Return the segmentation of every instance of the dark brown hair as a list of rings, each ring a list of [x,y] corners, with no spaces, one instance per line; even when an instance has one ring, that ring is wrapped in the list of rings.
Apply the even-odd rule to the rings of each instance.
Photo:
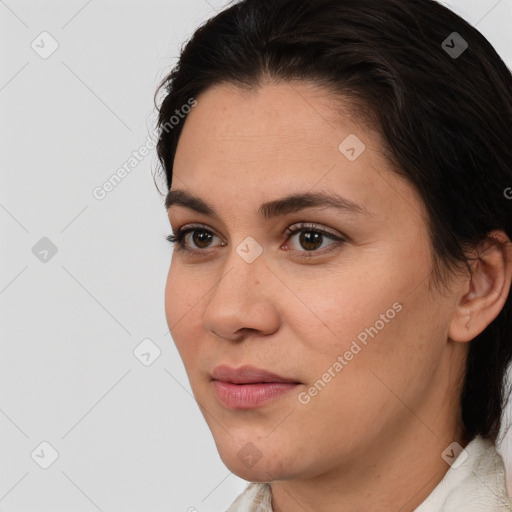
[[[165,172],[167,187],[171,188],[174,156],[186,115],[175,116],[207,89],[221,83],[231,83],[243,87],[259,87],[264,79],[313,81],[324,86],[332,93],[348,99],[362,119],[373,122],[385,142],[384,151],[398,173],[418,191],[428,211],[428,226],[433,252],[432,284],[446,283],[451,273],[470,269],[468,251],[486,239],[492,230],[503,230],[512,239],[512,201],[505,193],[512,185],[512,74],[491,45],[480,32],[454,13],[434,0],[243,0],[232,5],[202,25],[183,48],[177,64],[159,86],[157,93],[165,92],[159,109],[157,154]],[[496,442],[508,394],[505,390],[505,373],[512,356],[512,297],[510,293],[500,313],[470,344],[461,402],[462,420],[467,442],[479,435]]]

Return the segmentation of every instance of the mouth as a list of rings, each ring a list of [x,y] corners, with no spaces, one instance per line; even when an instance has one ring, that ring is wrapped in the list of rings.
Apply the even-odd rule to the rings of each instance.
[[[248,365],[235,369],[223,365],[213,369],[211,381],[217,398],[222,405],[229,409],[248,409],[261,406],[282,396],[302,384],[295,379],[289,378]]]

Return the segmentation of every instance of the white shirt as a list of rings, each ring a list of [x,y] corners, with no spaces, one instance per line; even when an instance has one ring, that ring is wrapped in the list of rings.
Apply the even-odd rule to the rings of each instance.
[[[497,452],[494,443],[477,435],[466,447],[455,460],[443,478],[428,497],[413,512],[512,512],[512,502],[507,493],[504,463],[501,455]],[[239,495],[226,512],[273,512],[271,502],[271,489],[269,483],[250,483],[244,491]]]

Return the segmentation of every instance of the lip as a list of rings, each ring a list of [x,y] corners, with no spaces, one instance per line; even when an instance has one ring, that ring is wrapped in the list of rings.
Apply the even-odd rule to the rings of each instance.
[[[248,409],[261,406],[287,393],[302,383],[293,379],[287,378],[249,365],[245,365],[237,369],[230,368],[224,364],[215,368],[212,373],[212,384],[217,397],[221,404],[230,409]]]
[[[212,372],[212,380],[236,384],[274,383],[292,383],[297,384],[301,383],[295,379],[283,377],[277,374],[249,365],[244,365],[236,369],[230,367],[226,365],[219,365]]]

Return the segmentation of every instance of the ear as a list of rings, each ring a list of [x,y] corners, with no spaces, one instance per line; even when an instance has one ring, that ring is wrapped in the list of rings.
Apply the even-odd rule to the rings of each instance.
[[[500,230],[489,233],[488,238],[476,249],[476,260],[471,262],[471,276],[461,290],[452,320],[449,328],[448,335],[451,340],[459,342],[466,342],[471,340],[479,334],[498,316],[506,301],[511,287],[512,273],[512,244],[505,232]]]

